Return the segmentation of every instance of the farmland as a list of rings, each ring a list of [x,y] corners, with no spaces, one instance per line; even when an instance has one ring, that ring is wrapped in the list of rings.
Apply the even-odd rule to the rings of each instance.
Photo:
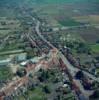
[[[14,19],[11,20],[4,17],[1,17],[0,20],[0,35],[6,35],[12,32],[19,30],[20,22],[17,20],[12,20]]]

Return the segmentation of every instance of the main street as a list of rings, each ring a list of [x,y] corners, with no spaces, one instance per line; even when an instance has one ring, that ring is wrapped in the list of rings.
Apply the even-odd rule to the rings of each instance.
[[[38,20],[35,28],[36,32],[40,38],[52,48],[55,48],[52,44],[43,37],[41,33],[39,27],[40,29],[40,22]]]

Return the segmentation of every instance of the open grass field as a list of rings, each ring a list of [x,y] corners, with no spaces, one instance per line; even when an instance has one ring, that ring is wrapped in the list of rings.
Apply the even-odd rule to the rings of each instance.
[[[45,96],[46,97],[44,93],[43,93],[41,88],[38,87],[38,88],[31,90],[27,91],[25,95],[26,96],[30,97],[30,100],[45,100]],[[26,98],[23,96],[19,96],[18,99],[20,100],[24,100]]]
[[[68,18],[69,19],[65,18],[66,19],[59,18],[58,20],[61,25],[66,26],[77,26],[82,25],[80,23],[75,21],[75,20]]]
[[[9,67],[0,67],[0,80],[4,80],[11,79],[13,75],[12,74]]]
[[[97,24],[99,24],[99,15],[90,15],[88,16],[80,16],[72,18],[74,19],[78,22],[88,23],[92,25]]]
[[[91,48],[93,52],[98,53],[99,53],[99,44],[94,44],[96,45],[91,45]]]

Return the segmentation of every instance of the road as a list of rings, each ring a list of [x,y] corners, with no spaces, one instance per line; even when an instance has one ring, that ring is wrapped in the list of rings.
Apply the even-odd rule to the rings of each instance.
[[[38,35],[44,42],[48,44],[48,46],[52,47],[50,48],[55,48],[52,44],[43,37],[41,33],[39,27],[40,29],[40,22],[38,21],[37,20],[37,24],[35,29]]]

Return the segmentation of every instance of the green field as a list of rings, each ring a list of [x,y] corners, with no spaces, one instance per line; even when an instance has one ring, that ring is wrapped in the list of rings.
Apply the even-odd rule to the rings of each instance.
[[[99,44],[94,44],[96,45],[92,45],[91,48],[93,52],[98,53],[99,53]]]
[[[42,90],[42,88],[38,87],[35,88],[30,90],[28,90],[25,94],[25,96],[22,95],[18,97],[19,100],[23,100],[28,97],[29,97],[29,100],[46,100],[45,97],[46,99],[46,95]]]
[[[9,67],[3,66],[1,67],[0,68],[0,80],[4,80],[11,79],[13,75],[12,74]]]
[[[61,25],[66,26],[79,26],[80,24],[81,23],[74,21],[76,20],[70,19],[60,19],[59,22]]]

